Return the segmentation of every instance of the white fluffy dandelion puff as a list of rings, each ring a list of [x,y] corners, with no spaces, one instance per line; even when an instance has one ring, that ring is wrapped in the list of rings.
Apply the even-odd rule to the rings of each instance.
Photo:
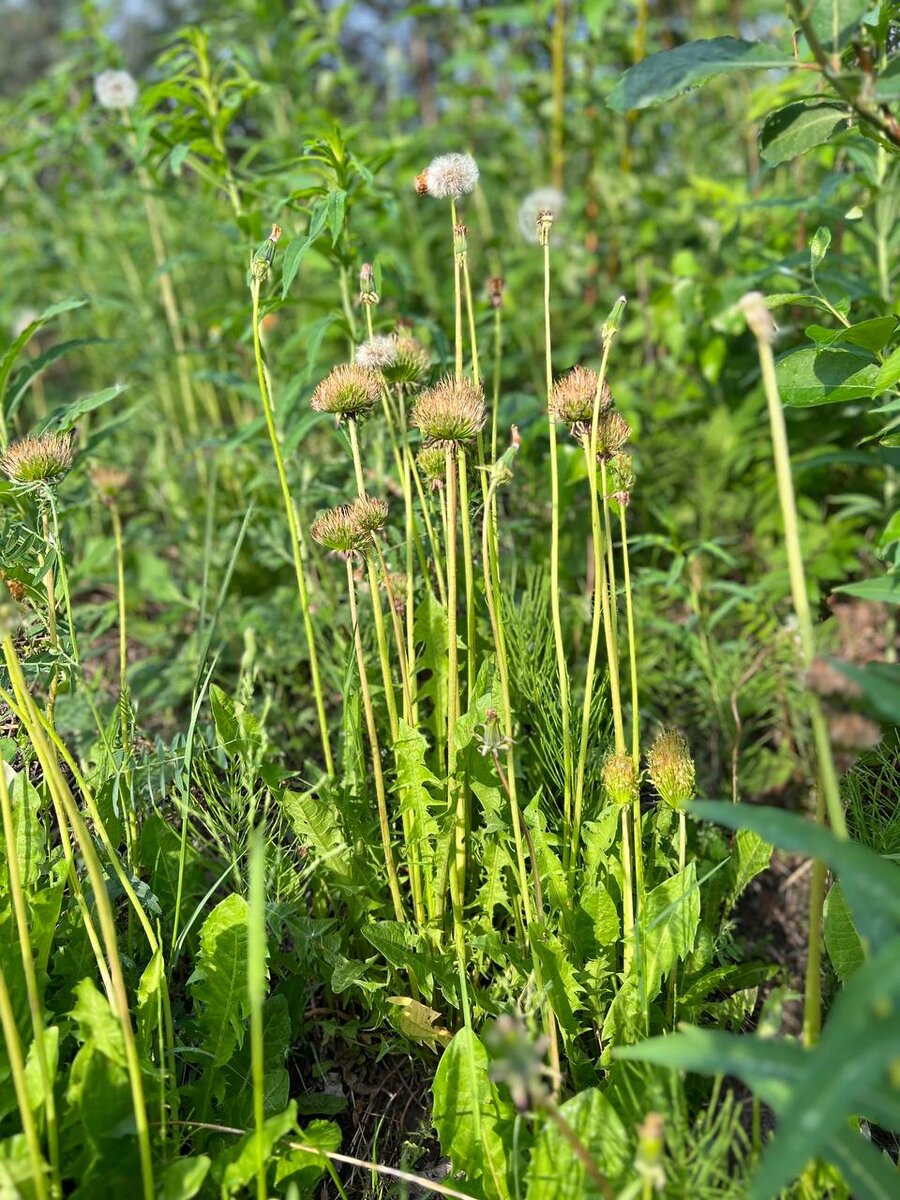
[[[136,81],[126,70],[109,70],[101,73],[94,78],[94,89],[97,101],[103,108],[112,109],[129,108],[136,102],[138,95],[138,87]]]
[[[397,338],[390,335],[374,335],[359,346],[356,352],[356,365],[367,369],[382,370],[395,362],[397,355]]]
[[[473,191],[478,182],[480,172],[476,161],[471,155],[460,153],[453,153],[435,157],[423,173],[417,179],[417,190],[438,199],[457,199]]]

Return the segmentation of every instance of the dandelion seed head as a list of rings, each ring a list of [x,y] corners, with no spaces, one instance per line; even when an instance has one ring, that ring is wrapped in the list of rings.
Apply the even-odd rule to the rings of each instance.
[[[693,795],[695,783],[695,766],[686,740],[682,732],[672,729],[664,729],[657,736],[647,754],[648,773],[655,788],[663,801],[673,809],[683,809]]]
[[[315,411],[331,413],[341,420],[363,416],[369,413],[378,400],[381,392],[381,381],[376,371],[357,364],[336,366],[318,385],[311,398],[311,406]]]
[[[73,433],[45,433],[38,437],[26,437],[10,445],[5,454],[0,459],[0,469],[14,485],[22,489],[44,486],[55,486],[62,480],[71,468],[73,460]]]
[[[417,388],[422,384],[429,372],[431,364],[430,354],[412,335],[402,334],[395,338],[395,358],[381,370],[386,383],[401,384],[409,388]]]
[[[421,394],[414,407],[411,419],[413,426],[419,429],[428,440],[437,444],[464,444],[473,440],[485,425],[485,408],[483,392],[465,379],[458,379],[448,376],[441,380],[436,386]]]
[[[417,178],[416,189],[422,194],[427,194],[438,199],[457,199],[473,191],[478,182],[480,172],[476,161],[471,155],[460,153],[452,153],[435,157],[423,173]]]
[[[138,87],[136,81],[126,70],[107,70],[97,75],[94,79],[94,90],[96,98],[101,107],[108,109],[129,108],[134,104],[138,96]]]
[[[610,472],[614,496],[620,504],[626,505],[630,502],[630,498],[635,482],[635,476],[632,457],[629,453],[620,451],[613,455],[610,461]]]
[[[603,763],[601,776],[604,792],[611,803],[623,807],[631,804],[638,796],[639,791],[637,774],[632,757],[624,754],[609,754]]]
[[[534,244],[540,244],[539,219],[544,212],[549,214],[551,223],[562,215],[565,204],[564,194],[557,188],[547,186],[536,189],[524,197],[518,209],[517,222],[520,233],[525,240]]]
[[[592,420],[595,400],[600,378],[595,370],[578,365],[557,380],[552,389],[549,404],[549,410],[554,419],[565,423],[572,427]],[[600,412],[607,410],[612,405],[612,397],[608,385],[604,379],[600,401]]]

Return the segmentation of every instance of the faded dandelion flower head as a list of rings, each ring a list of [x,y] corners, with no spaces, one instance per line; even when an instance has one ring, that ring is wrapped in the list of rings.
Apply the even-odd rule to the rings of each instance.
[[[555,420],[566,423],[571,427],[591,422],[599,380],[598,373],[592,369],[578,365],[557,380],[552,389],[549,401],[549,412]],[[600,400],[600,409],[601,413],[608,409],[613,402],[608,383],[604,380]]]
[[[520,233],[525,240],[534,244],[540,244],[539,218],[543,212],[550,213],[551,221],[560,219],[565,205],[565,195],[557,188],[548,186],[536,189],[524,197],[518,209],[517,222]]]
[[[343,505],[328,510],[322,514],[313,522],[310,531],[312,539],[329,551],[345,556],[362,551],[371,540],[371,533],[363,531],[355,522],[351,505]]]
[[[478,182],[480,172],[476,161],[471,155],[463,153],[451,153],[435,157],[417,180],[417,190],[438,199],[457,199],[473,191]]]
[[[639,791],[637,774],[632,757],[624,754],[609,754],[602,765],[602,783],[605,794],[612,803],[624,808],[638,798]]]
[[[73,460],[73,435],[69,433],[45,433],[38,437],[26,437],[10,445],[5,454],[0,459],[0,469],[16,487],[26,489],[43,486],[54,486],[62,480],[71,468]]]
[[[657,736],[647,754],[648,773],[655,788],[663,801],[673,809],[682,809],[693,796],[695,784],[695,766],[686,740],[682,732],[672,729],[664,729]]]
[[[97,75],[94,79],[94,90],[96,98],[101,107],[108,109],[129,108],[136,102],[138,95],[138,87],[136,82],[129,72],[122,70],[107,70]]]
[[[316,411],[334,414],[339,420],[359,417],[368,414],[377,402],[381,391],[381,382],[378,374],[373,370],[357,364],[337,366],[318,384],[311,398],[311,407]]]
[[[103,503],[110,504],[114,502],[120,494],[130,484],[130,477],[127,472],[111,466],[98,465],[91,472],[90,477],[91,483]]]
[[[448,444],[467,443],[473,440],[483,428],[485,420],[485,404],[482,390],[473,386],[468,380],[448,376],[441,380],[436,386],[421,394],[414,407],[411,419],[413,426],[417,427],[428,440],[437,444]]]
[[[419,470],[432,490],[437,490],[442,486],[445,480],[446,464],[445,450],[439,445],[432,444],[424,447],[418,452],[416,460]]]
[[[752,291],[745,294],[738,303],[750,330],[757,339],[770,344],[775,341],[777,330],[774,319],[762,293],[757,291]]]
[[[619,412],[613,409],[609,409],[601,413],[597,425],[596,451],[598,460],[609,461],[618,453],[627,442],[631,432],[629,424]],[[589,443],[591,435],[590,423],[582,434]]]
[[[356,352],[356,364],[367,369],[382,370],[394,362],[397,354],[397,338],[392,335],[380,335],[376,334],[360,345]]]

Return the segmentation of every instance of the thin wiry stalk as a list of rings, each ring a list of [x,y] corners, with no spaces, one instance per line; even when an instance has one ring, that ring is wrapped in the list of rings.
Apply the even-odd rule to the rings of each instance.
[[[396,919],[400,922],[406,922],[392,848],[385,787],[381,761],[381,754],[370,689],[360,628],[352,556],[347,556],[346,564],[348,596],[360,687],[370,748],[379,819],[379,824],[388,882]]]
[[[460,447],[458,455],[459,492],[461,516],[466,614],[466,669],[467,703],[471,704],[474,698],[477,658],[476,633],[476,600],[474,590],[474,566],[472,540],[472,526],[467,473],[467,456],[464,448]]]
[[[573,766],[573,751],[570,718],[570,687],[562,625],[560,594],[560,492],[557,438],[555,418],[549,408],[553,384],[552,368],[550,254],[549,237],[544,247],[544,329],[549,448],[551,479],[551,504],[550,599],[560,700],[563,762],[563,835],[564,857],[568,858],[571,838]]]
[[[632,758],[637,773],[640,767],[640,731],[636,636],[631,581],[626,518],[627,503],[619,503],[619,512],[622,542],[623,575],[630,668],[630,680],[632,704]],[[636,897],[639,913],[644,895],[644,873],[642,839],[642,820],[639,794],[633,804],[633,819]]]
[[[262,353],[259,324],[259,280],[253,279],[251,283],[252,311],[252,331],[259,389],[267,428],[281,488],[289,532],[299,598],[310,663],[310,670],[326,772],[330,775],[334,775],[334,764],[330,744],[315,640],[309,606],[308,590],[303,559],[302,536],[286,474],[280,442],[275,424],[269,381]]]
[[[247,982],[250,1012],[251,1064],[255,1143],[256,1186],[257,1200],[267,1200],[267,1155],[264,1137],[265,1112],[264,1047],[263,1009],[266,990],[265,843],[262,826],[252,831],[249,856],[249,921],[247,959]]]

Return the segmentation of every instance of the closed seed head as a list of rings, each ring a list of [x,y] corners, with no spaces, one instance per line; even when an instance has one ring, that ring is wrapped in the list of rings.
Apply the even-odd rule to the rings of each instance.
[[[384,527],[388,516],[388,506],[384,500],[363,496],[355,500],[348,506],[349,512],[349,518],[355,529],[366,536],[370,536]]]
[[[371,541],[371,533],[363,531],[354,520],[352,505],[343,505],[328,510],[322,514],[313,522],[309,532],[314,540],[328,550],[344,556],[361,551]]]
[[[549,402],[549,412],[554,419],[565,423],[572,427],[586,422],[589,426],[592,418],[599,380],[598,373],[592,369],[578,365],[556,381],[551,391]],[[600,400],[600,412],[606,411],[612,403],[612,397],[608,385],[604,379]]]
[[[596,444],[597,459],[607,461],[620,451],[627,442],[631,431],[627,422],[616,410],[608,409],[598,417]],[[580,422],[572,428],[572,433],[581,441],[585,448],[589,449],[591,442],[592,424],[590,419],[586,422]]]
[[[615,805],[625,807],[637,799],[639,792],[637,774],[632,757],[624,754],[609,754],[602,765],[602,785],[607,798]]]
[[[479,168],[474,158],[470,155],[462,153],[451,153],[434,158],[416,182],[416,189],[422,194],[427,194],[438,199],[459,198],[473,191],[479,180]]]
[[[657,736],[647,754],[648,773],[655,788],[663,801],[673,809],[683,809],[693,795],[695,783],[695,767],[686,739],[682,733],[673,729],[664,729]]]
[[[382,376],[388,384],[401,384],[409,388],[418,388],[429,373],[431,362],[429,352],[411,335],[400,335],[395,337],[395,354],[393,360],[382,369]]]
[[[413,426],[419,429],[426,438],[435,443],[466,443],[472,441],[483,428],[485,420],[485,408],[482,390],[473,386],[469,381],[448,376],[441,380],[436,386],[421,394],[414,407],[411,419]]]
[[[38,437],[26,437],[12,444],[0,459],[0,468],[16,487],[26,489],[43,486],[56,486],[71,468],[73,459],[73,435],[69,433],[45,433]]]
[[[549,214],[549,222],[543,222],[548,237],[553,220],[562,215],[565,202],[565,197],[559,189],[548,186],[536,189],[524,197],[519,207],[517,215],[517,224],[522,237],[529,242],[541,244],[542,228],[541,215]]]
[[[374,370],[355,364],[337,366],[318,384],[311,398],[311,406],[315,411],[331,413],[341,420],[367,415],[379,399],[381,388],[380,377]]]
[[[635,482],[632,455],[621,451],[613,455],[610,461],[610,472],[613,492],[619,503],[628,504]]]
[[[419,470],[432,490],[437,490],[442,486],[445,480],[446,468],[446,458],[444,449],[439,445],[434,444],[423,447],[419,452],[416,459]]]

